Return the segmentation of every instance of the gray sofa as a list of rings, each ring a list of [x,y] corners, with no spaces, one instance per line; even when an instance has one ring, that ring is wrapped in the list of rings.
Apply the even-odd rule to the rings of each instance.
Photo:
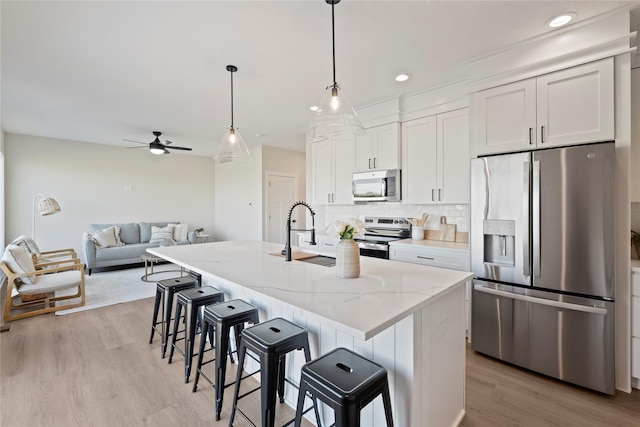
[[[178,220],[167,222],[150,222],[128,223],[91,224],[86,232],[91,233],[100,231],[112,226],[118,226],[120,229],[120,238],[124,245],[104,248],[96,248],[94,241],[89,238],[83,238],[82,244],[85,266],[90,276],[93,269],[131,264],[138,264],[142,262],[141,256],[146,253],[147,248],[159,247],[161,243],[149,243],[152,232],[152,226],[161,227],[165,227],[169,224],[179,224]],[[187,244],[196,243],[195,232],[189,232],[187,240],[178,241],[174,244],[182,245]]]

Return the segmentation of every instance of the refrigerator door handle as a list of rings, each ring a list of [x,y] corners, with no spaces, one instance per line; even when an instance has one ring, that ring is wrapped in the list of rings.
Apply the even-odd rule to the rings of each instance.
[[[532,212],[531,216],[533,237],[532,236],[533,244],[533,272],[535,277],[541,277],[540,247],[540,234],[541,230],[540,225],[541,202],[540,191],[540,161],[532,161]]]
[[[528,225],[523,227],[525,231],[523,234],[523,258],[522,262],[523,268],[523,276],[531,276],[530,261],[530,246],[528,229]],[[530,162],[524,162],[523,175],[524,178],[523,185],[524,190],[523,195],[523,211],[527,216],[529,211],[530,189]]]
[[[594,314],[606,315],[608,311],[606,308],[595,307],[576,304],[528,296],[528,295],[517,294],[505,291],[485,287],[482,285],[477,284],[473,287],[475,291],[482,292],[494,295],[527,302],[554,307],[556,308],[589,313]]]

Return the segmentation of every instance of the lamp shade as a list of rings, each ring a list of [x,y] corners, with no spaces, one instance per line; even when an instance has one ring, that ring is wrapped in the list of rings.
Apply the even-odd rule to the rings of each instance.
[[[243,138],[238,129],[231,128],[227,128],[222,138],[220,148],[215,158],[219,164],[229,163],[238,160],[244,160],[252,157]]]
[[[51,215],[57,213],[61,211],[61,209],[58,203],[54,198],[47,197],[39,201],[38,207],[38,211],[41,216]]]
[[[309,124],[307,131],[307,138],[313,142],[317,142],[329,139],[338,140],[346,140],[365,133],[364,127],[348,99],[338,84],[334,84],[327,88],[317,111]]]

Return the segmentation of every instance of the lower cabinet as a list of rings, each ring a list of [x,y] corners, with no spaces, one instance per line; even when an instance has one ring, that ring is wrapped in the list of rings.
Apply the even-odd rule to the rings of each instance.
[[[336,251],[336,247],[338,240],[325,235],[316,235],[316,245],[311,245],[311,238],[309,233],[300,233],[298,236],[298,246],[301,247],[311,249],[316,251],[333,253]]]
[[[470,271],[469,250],[440,248],[418,243],[405,244],[401,243],[392,243],[390,246],[390,259],[393,260],[462,271]],[[470,280],[465,286],[465,322],[468,340],[471,341],[471,288],[472,284]]]

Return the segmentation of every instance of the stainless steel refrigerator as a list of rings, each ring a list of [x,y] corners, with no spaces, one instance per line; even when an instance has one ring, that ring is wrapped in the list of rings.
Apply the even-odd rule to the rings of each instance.
[[[615,151],[613,142],[601,143],[485,157],[472,160],[470,244],[472,269],[474,274],[472,301],[472,346],[474,350],[534,371],[608,394],[614,394],[614,314],[615,282],[614,277]]]

